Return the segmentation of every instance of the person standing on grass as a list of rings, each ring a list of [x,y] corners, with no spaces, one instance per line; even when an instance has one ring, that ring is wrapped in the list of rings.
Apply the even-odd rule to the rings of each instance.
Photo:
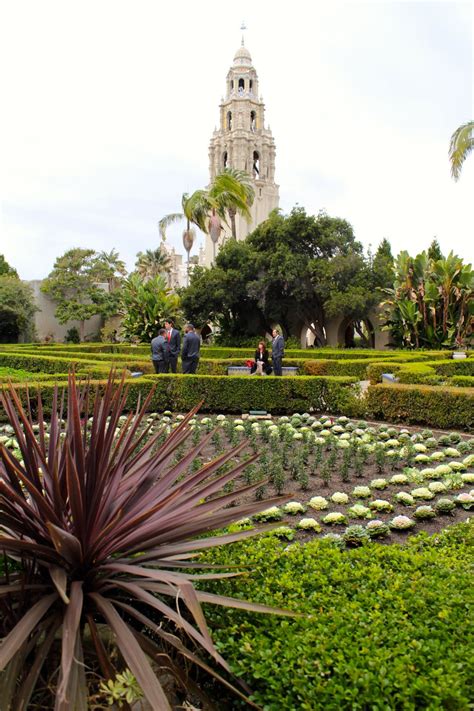
[[[278,329],[273,329],[272,334],[273,338],[272,343],[272,360],[273,368],[275,376],[282,376],[282,362],[284,354],[284,340]]]
[[[171,372],[176,373],[177,371],[177,365],[178,357],[180,352],[181,340],[179,331],[175,329],[173,320],[169,318],[165,321],[166,337],[168,342],[169,352],[167,373],[171,368]]]
[[[159,331],[158,336],[151,340],[151,350],[152,356],[151,356],[155,371],[158,374],[162,374],[168,372],[169,362],[169,351],[168,342],[166,338],[166,330],[162,327]]]
[[[198,366],[201,342],[199,337],[196,333],[193,325],[189,323],[185,326],[185,335],[183,340],[182,355],[181,353],[182,363],[182,374],[195,374]]]

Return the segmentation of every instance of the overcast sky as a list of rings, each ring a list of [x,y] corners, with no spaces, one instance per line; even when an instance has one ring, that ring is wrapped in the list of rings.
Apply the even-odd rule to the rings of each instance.
[[[471,2],[294,0],[241,0],[237,3],[211,1],[107,0],[11,0],[3,5],[0,35],[2,70],[2,204],[0,250],[25,279],[43,278],[51,271],[56,257],[75,246],[109,251],[116,248],[131,270],[138,251],[159,246],[157,222],[166,213],[179,211],[181,194],[205,186],[208,181],[208,144],[219,117],[219,103],[225,89],[225,78],[241,39],[240,24],[246,22],[245,43],[252,55],[277,149],[276,179],[280,187],[280,205],[285,214],[297,203],[313,214],[323,209],[352,223],[357,238],[374,249],[387,236],[396,255],[402,248],[414,253],[428,247],[435,235],[444,251],[452,250],[474,262],[474,154],[467,160],[459,183],[451,180],[447,155],[450,135],[458,125],[473,118],[473,8]],[[180,229],[169,235],[171,243],[181,246]]]

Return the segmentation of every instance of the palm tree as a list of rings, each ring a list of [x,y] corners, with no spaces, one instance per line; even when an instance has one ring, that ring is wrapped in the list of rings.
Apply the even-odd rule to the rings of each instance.
[[[166,230],[169,225],[184,219],[186,220],[186,228],[183,232],[183,243],[188,255],[187,264],[187,283],[189,280],[189,256],[195,237],[195,231],[192,225],[196,226],[206,234],[208,230],[207,217],[215,205],[214,201],[211,199],[207,190],[200,189],[191,194],[184,193],[181,200],[182,208],[182,213],[171,213],[163,217],[158,224],[161,237],[164,241],[166,238]]]
[[[449,157],[451,164],[451,174],[455,181],[459,179],[464,161],[474,148],[474,121],[470,121],[457,128],[451,137],[449,152]]]
[[[217,206],[215,213],[225,220],[227,214],[230,218],[232,237],[236,239],[236,225],[235,218],[237,213],[241,214],[249,223],[251,219],[250,208],[253,204],[255,193],[250,176],[244,171],[232,169],[227,169],[216,176],[209,190],[209,195],[216,202]]]
[[[171,262],[169,257],[161,246],[153,250],[149,249],[144,252],[137,252],[137,260],[135,264],[135,271],[145,282],[158,276],[168,275],[171,269]]]
[[[110,252],[102,251],[98,254],[98,261],[100,265],[100,268],[104,270],[104,277],[107,280],[109,293],[118,287],[121,281],[121,277],[125,276],[127,272],[124,261],[119,258],[119,254],[117,250],[113,249]]]

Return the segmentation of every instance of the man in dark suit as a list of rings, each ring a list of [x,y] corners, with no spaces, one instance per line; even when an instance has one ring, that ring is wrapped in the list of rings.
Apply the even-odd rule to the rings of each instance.
[[[188,323],[185,327],[185,335],[183,341],[183,345],[181,357],[182,359],[182,370],[183,374],[195,374],[199,360],[200,346],[200,338],[195,332],[194,326]]]
[[[180,350],[181,340],[179,331],[174,328],[174,323],[172,319],[167,319],[165,322],[166,336],[168,343],[169,351],[168,366],[167,373],[170,368],[173,373],[177,373],[177,363]]]
[[[275,376],[282,376],[282,362],[284,354],[284,340],[282,336],[277,329],[273,329],[272,334],[273,338],[272,343],[272,360],[273,368]]]
[[[162,327],[159,331],[158,336],[151,340],[151,345],[152,361],[154,366],[155,372],[159,374],[165,373],[168,371],[169,351],[168,342],[166,338],[166,330]]]

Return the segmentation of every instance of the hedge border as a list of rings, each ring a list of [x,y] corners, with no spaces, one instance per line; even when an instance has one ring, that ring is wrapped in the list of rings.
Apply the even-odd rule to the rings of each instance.
[[[424,424],[440,428],[458,428],[471,431],[474,427],[474,388],[462,388],[399,384],[392,384],[388,385],[379,384],[369,386],[366,396],[367,415],[375,419],[382,419],[393,422],[401,422],[417,424]]]

